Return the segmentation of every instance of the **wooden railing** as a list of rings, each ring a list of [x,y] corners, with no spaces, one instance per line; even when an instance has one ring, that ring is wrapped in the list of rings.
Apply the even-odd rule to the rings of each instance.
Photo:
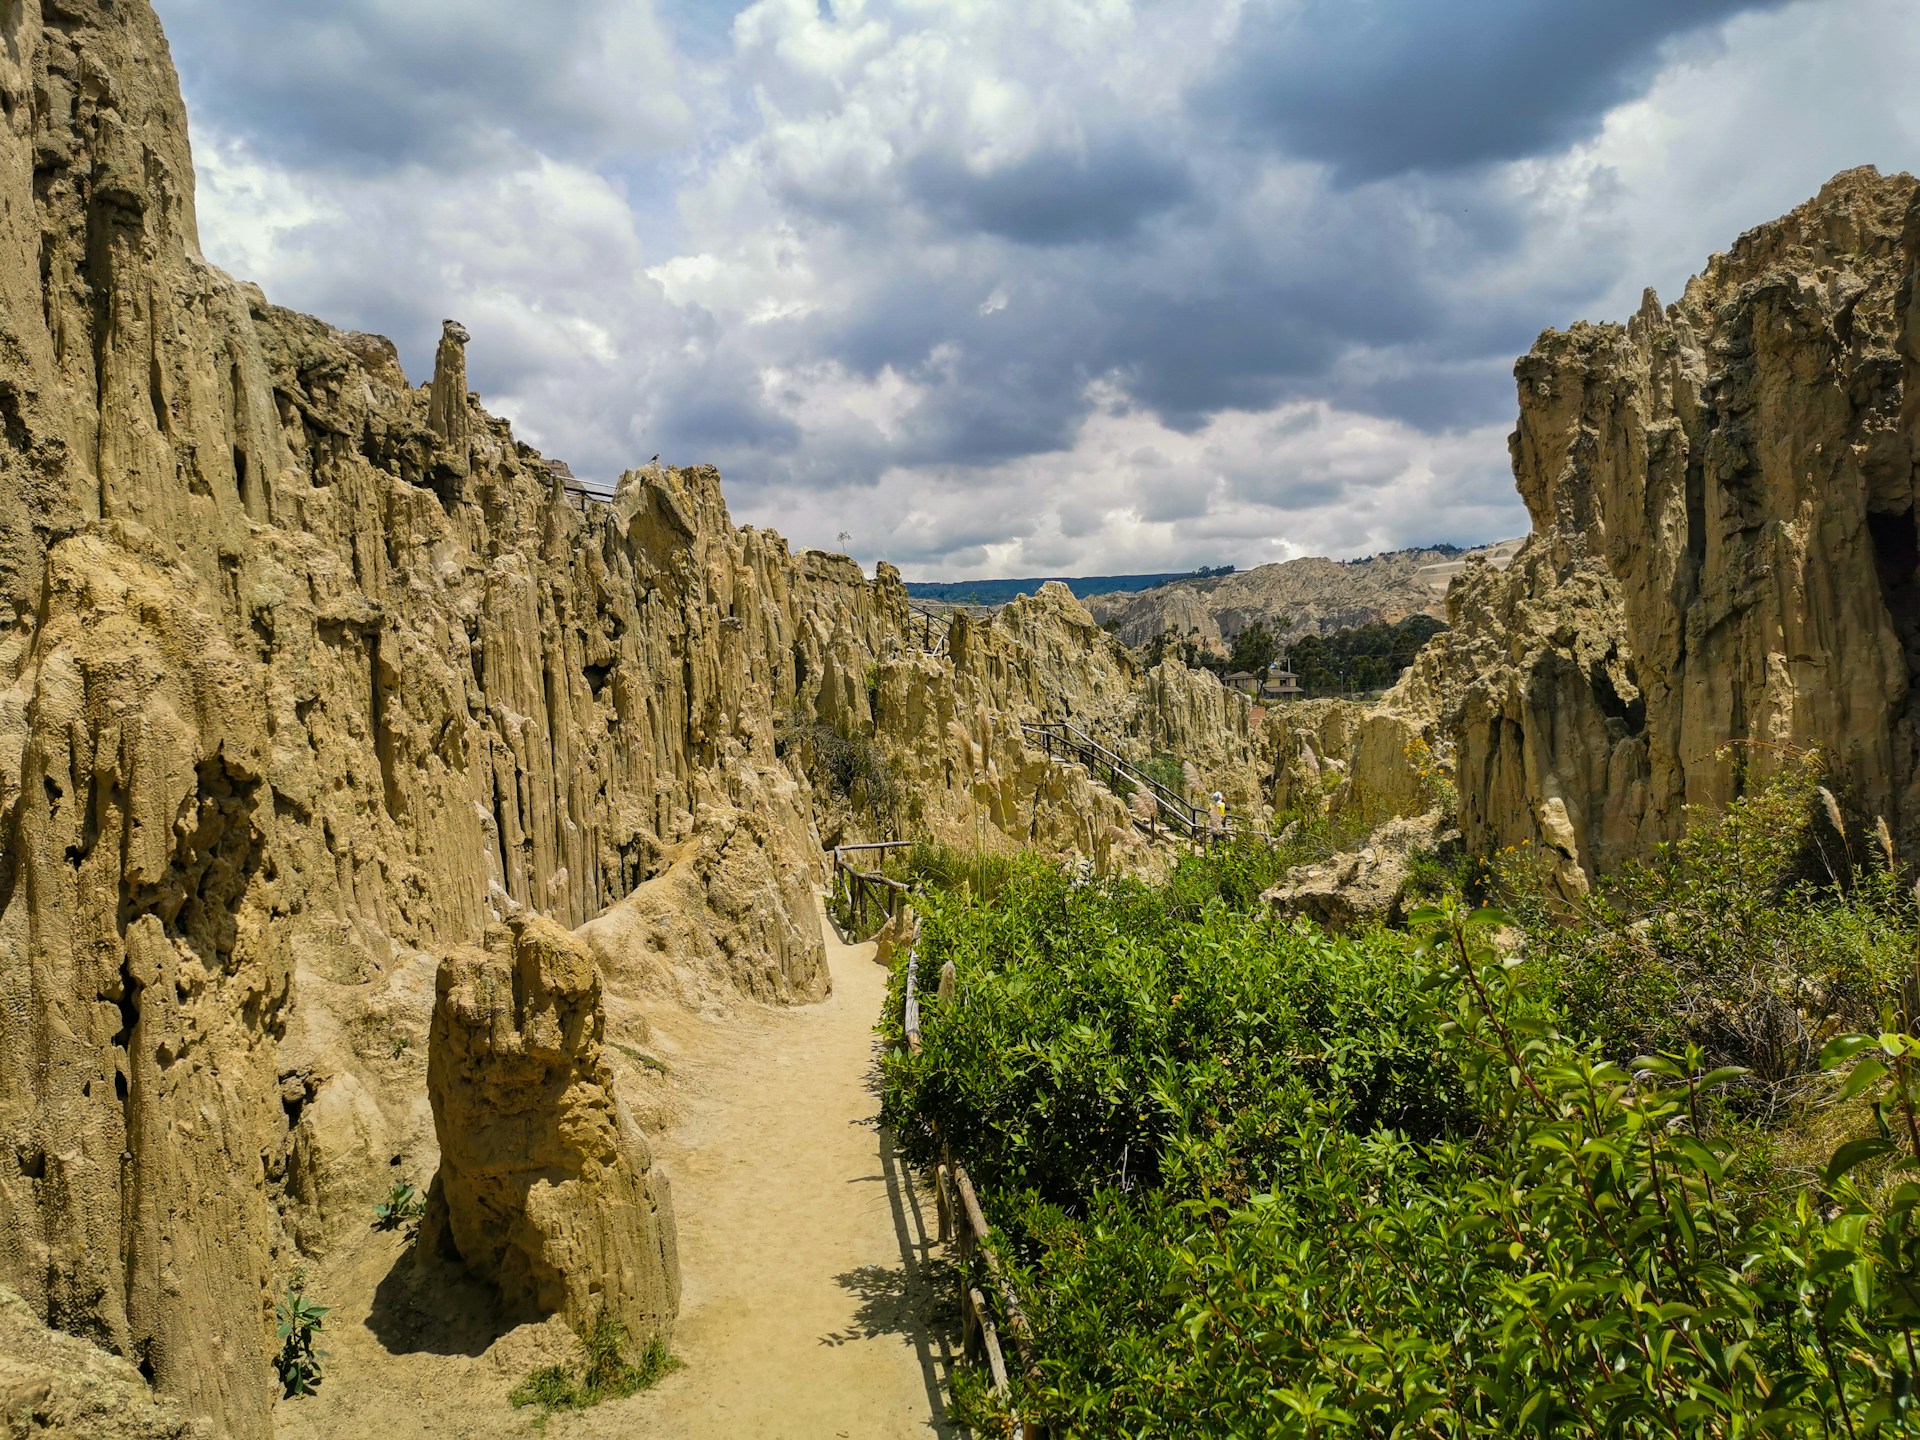
[[[875,870],[863,870],[848,859],[849,855],[911,847],[911,841],[894,840],[838,846],[833,851],[833,882],[836,894],[844,896],[851,925],[856,936],[866,934],[866,923],[876,908],[890,919],[894,918],[909,891],[908,884]]]
[[[962,1163],[955,1158],[950,1138],[933,1127],[942,1157],[934,1170],[939,1242],[952,1244],[963,1276],[970,1277],[973,1257],[980,1256],[986,1284],[996,1292],[1024,1374],[1039,1379],[1032,1327],[1016,1290],[989,1241],[992,1234],[974,1186]],[[1017,1440],[1046,1440],[1043,1429],[1023,1421],[1012,1407],[1010,1378],[992,1307],[979,1285],[968,1284],[962,1295],[962,1352],[986,1362],[993,1391],[1008,1402]],[[902,1025],[910,1055],[921,1049],[921,1016],[917,949],[908,953]],[[937,993],[943,1002],[951,1002],[955,989],[955,973],[951,960],[941,967]]]

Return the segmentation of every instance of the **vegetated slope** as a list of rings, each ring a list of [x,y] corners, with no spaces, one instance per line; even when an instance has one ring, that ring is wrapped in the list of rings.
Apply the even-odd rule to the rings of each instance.
[[[1519,543],[1511,541],[1467,550],[1449,546],[1389,552],[1350,562],[1308,557],[1208,579],[1186,579],[1135,594],[1098,594],[1086,600],[1090,612],[1127,644],[1140,648],[1167,634],[1176,640],[1194,639],[1207,648],[1221,644],[1258,622],[1280,637],[1349,628],[1378,621],[1392,623],[1419,612],[1443,619],[1447,585],[1475,556],[1503,566]]]
[[[1204,579],[1233,573],[1233,566],[1203,567],[1196,571],[1130,575],[1079,577],[1047,577],[946,582],[905,582],[909,597],[956,605],[992,606],[1006,603],[1021,595],[1035,595],[1047,583],[1063,584],[1078,599],[1110,593],[1141,591],[1179,580]]]
[[[1493,879],[1521,907],[1512,915],[1454,900],[1414,920],[1420,939],[1381,932],[1346,941],[1239,906],[1233,876],[1254,858],[1234,848],[1186,861],[1166,887],[1079,883],[1036,864],[986,894],[928,898],[917,950],[923,976],[953,963],[952,1000],[921,991],[921,1050],[894,1049],[886,1068],[886,1108],[911,1155],[931,1163],[943,1139],[977,1184],[1031,1324],[1038,1368],[1015,1372],[1012,1400],[1025,1420],[1088,1436],[1407,1433],[1439,1436],[1910,1435],[1916,1248],[1913,1115],[1920,1038],[1858,1034],[1899,991],[1920,926],[1905,879],[1861,832],[1832,830],[1807,770],[1717,821],[1703,817],[1686,845],[1570,915],[1547,898],[1544,870],[1518,861]],[[959,1387],[965,1419],[991,1434],[1003,1409],[976,1383]],[[1673,1053],[1640,1059],[1649,1038]]]

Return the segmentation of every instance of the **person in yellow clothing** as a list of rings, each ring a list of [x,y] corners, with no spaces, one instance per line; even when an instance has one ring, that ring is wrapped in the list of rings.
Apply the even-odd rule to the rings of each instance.
[[[1216,836],[1222,836],[1226,833],[1227,809],[1223,793],[1215,790],[1211,798],[1210,810],[1211,828]]]

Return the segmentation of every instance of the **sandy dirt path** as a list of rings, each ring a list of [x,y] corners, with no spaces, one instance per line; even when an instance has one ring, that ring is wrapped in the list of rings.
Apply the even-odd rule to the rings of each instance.
[[[933,1257],[933,1209],[877,1124],[874,1031],[887,981],[870,945],[842,946],[829,930],[828,953],[835,993],[826,1003],[801,1009],[757,1012],[742,1022],[737,1051],[705,1057],[686,1119],[656,1147],[672,1176],[685,1289],[675,1348],[687,1367],[619,1408],[635,1434],[701,1440],[921,1437],[946,1434],[940,1398],[957,1338],[951,1277]]]
[[[684,1365],[647,1394],[548,1417],[509,1405],[506,1395],[528,1370],[570,1344],[557,1320],[501,1334],[488,1326],[486,1293],[470,1280],[442,1280],[429,1294],[405,1281],[411,1268],[402,1236],[368,1231],[318,1269],[312,1291],[334,1306],[323,1342],[332,1354],[320,1395],[276,1406],[278,1440],[491,1440],[539,1435],[549,1440],[876,1440],[953,1435],[942,1418],[942,1396],[957,1349],[958,1313],[952,1272],[936,1254],[933,1208],[877,1123],[875,1024],[887,984],[870,945],[842,946],[827,927],[833,996],[818,1006],[751,1007],[724,1019],[662,1013],[650,1042],[671,1060],[676,1121],[649,1139],[673,1186],[683,1274],[682,1308],[672,1349]]]

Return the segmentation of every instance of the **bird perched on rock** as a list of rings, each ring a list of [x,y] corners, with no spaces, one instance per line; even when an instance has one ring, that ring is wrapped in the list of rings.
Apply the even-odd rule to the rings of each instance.
[[[656,453],[651,459],[649,463],[651,464],[659,462],[660,456]]]

